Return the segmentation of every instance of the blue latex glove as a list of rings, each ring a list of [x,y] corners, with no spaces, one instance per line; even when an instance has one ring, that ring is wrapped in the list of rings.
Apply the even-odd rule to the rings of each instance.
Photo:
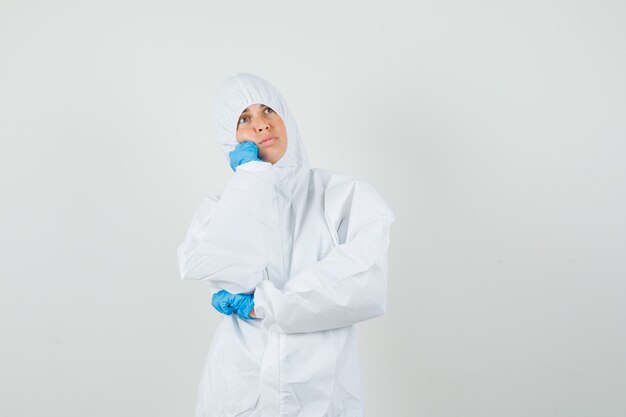
[[[230,293],[224,290],[221,290],[213,294],[211,303],[216,310],[222,314],[229,315],[233,313],[234,309],[231,305],[231,303],[234,299],[233,294]]]
[[[229,153],[230,161],[230,165],[234,172],[238,166],[251,161],[256,161],[260,160],[258,156],[258,147],[254,142],[246,141],[239,144],[234,150]]]
[[[224,290],[220,290],[212,296],[212,304],[216,310],[223,314],[228,315],[235,313],[245,319],[254,319],[249,315],[254,307],[254,302],[253,300],[254,294],[232,294]]]
[[[234,310],[234,312],[242,318],[247,319],[254,319],[250,315],[250,313],[254,307],[254,300],[253,302],[254,294],[252,293],[250,294],[234,294],[234,301],[230,304]]]

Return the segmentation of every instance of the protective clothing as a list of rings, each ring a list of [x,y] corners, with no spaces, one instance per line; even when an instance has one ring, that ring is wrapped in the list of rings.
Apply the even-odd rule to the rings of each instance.
[[[227,315],[234,313],[245,319],[253,319],[250,315],[250,313],[254,307],[253,294],[232,294],[224,290],[220,290],[212,296],[212,304],[215,309],[221,313]]]
[[[251,74],[231,74],[219,87],[213,104],[217,139],[225,157],[236,147],[236,123],[241,112],[251,104],[262,103],[276,111],[284,121],[288,137],[287,148],[283,157],[274,164],[263,161],[253,161],[239,166],[220,196],[206,197],[197,209],[185,239],[178,249],[180,272],[183,279],[206,281],[213,292],[222,289],[234,293],[254,292],[256,320],[244,320],[234,314],[223,318],[212,340],[199,390],[196,417],[363,417],[363,405],[355,324],[384,314],[386,308],[389,230],[395,215],[374,187],[357,177],[310,168],[298,127],[284,99],[268,81]]]
[[[253,142],[249,141],[245,141],[238,145],[233,151],[229,153],[230,161],[230,166],[234,172],[239,165],[252,161],[259,161],[258,154],[258,149],[257,145]]]

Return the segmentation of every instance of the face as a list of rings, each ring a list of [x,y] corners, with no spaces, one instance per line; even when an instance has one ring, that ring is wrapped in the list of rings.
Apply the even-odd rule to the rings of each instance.
[[[242,112],[237,123],[237,127],[236,136],[237,142],[251,141],[257,144],[259,152],[259,158],[264,161],[274,164],[285,154],[287,147],[287,135],[286,128],[282,119],[274,110],[263,104],[252,104]]]

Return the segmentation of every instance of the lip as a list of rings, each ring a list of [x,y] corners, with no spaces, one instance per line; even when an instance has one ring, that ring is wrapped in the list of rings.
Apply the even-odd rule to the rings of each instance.
[[[277,137],[269,137],[264,139],[258,144],[264,146],[268,146],[272,144],[276,141]]]

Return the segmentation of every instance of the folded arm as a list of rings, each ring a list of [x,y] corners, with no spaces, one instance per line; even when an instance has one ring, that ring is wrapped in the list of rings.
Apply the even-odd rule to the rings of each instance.
[[[216,288],[223,289],[233,293],[243,293],[253,291],[266,275],[265,270],[268,264],[265,248],[257,243],[263,241],[266,228],[273,219],[266,214],[275,211],[275,194],[272,176],[271,164],[264,162],[251,162],[238,167],[235,174],[220,197],[209,197],[205,198],[194,216],[185,239],[177,249],[181,279],[207,281]]]
[[[390,227],[394,220],[393,214],[380,195],[370,186],[363,182],[356,182],[342,222],[347,222],[347,230],[344,242],[334,247],[326,257],[293,276],[283,288],[277,288],[268,280],[263,280],[256,289],[254,299],[256,316],[262,319],[262,324],[271,330],[283,333],[311,332],[348,326],[383,314],[386,308],[389,233]]]

